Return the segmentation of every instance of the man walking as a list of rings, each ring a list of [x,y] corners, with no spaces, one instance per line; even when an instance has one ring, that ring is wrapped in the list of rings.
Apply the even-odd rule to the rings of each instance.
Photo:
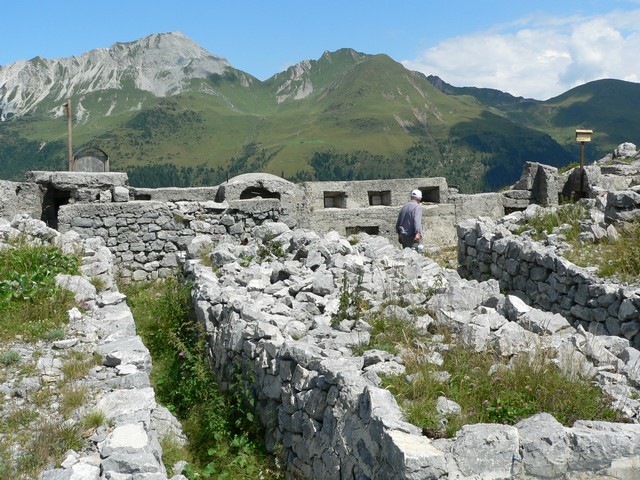
[[[421,245],[422,235],[422,208],[421,204],[422,198],[422,192],[416,189],[411,192],[411,200],[403,206],[400,210],[396,224],[396,231],[398,234],[398,239],[404,248],[414,248],[421,251],[424,247]]]

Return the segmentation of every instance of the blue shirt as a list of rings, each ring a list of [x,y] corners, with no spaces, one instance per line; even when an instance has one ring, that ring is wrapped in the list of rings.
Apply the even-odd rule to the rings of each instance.
[[[417,232],[422,233],[422,207],[420,203],[412,200],[403,206],[400,210],[396,224],[396,232],[401,235],[408,237],[414,237]]]

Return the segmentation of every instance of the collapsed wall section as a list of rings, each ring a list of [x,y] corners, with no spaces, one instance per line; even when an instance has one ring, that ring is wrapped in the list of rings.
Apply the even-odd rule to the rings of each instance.
[[[328,479],[343,478],[369,479],[524,478],[558,478],[583,474],[593,478],[625,478],[640,465],[637,450],[640,426],[582,420],[567,428],[550,415],[542,413],[520,421],[515,425],[489,424],[464,425],[453,438],[429,439],[416,427],[407,423],[391,393],[382,387],[381,375],[406,375],[403,356],[372,349],[359,355],[357,347],[367,345],[372,335],[371,327],[350,317],[338,323],[334,321],[344,292],[341,279],[353,286],[360,275],[363,298],[390,315],[403,315],[398,305],[385,305],[390,292],[400,293],[415,306],[423,304],[436,311],[435,320],[428,315],[414,316],[405,311],[403,318],[426,330],[429,323],[464,331],[459,338],[469,349],[488,349],[506,357],[536,349],[545,342],[576,368],[576,361],[587,370],[601,370],[608,387],[614,377],[627,379],[616,385],[623,388],[620,403],[636,418],[638,403],[622,385],[627,381],[639,386],[638,355],[624,339],[605,340],[578,329],[558,325],[557,316],[537,311],[527,318],[509,320],[496,310],[482,304],[500,302],[497,281],[480,283],[462,280],[454,272],[441,270],[434,262],[410,249],[398,250],[384,238],[364,236],[354,246],[334,232],[323,237],[307,230],[289,230],[283,224],[265,224],[256,231],[255,241],[266,239],[282,245],[282,254],[262,260],[256,259],[257,244],[220,243],[210,253],[211,269],[192,256],[186,263],[197,319],[207,342],[209,361],[221,387],[252,399],[258,421],[266,430],[266,447],[286,462],[288,478]],[[420,294],[417,285],[438,290],[431,298]],[[432,414],[443,415],[443,404],[449,400],[442,396]],[[504,299],[504,312],[515,313],[515,303]],[[420,353],[429,361],[428,347]],[[557,334],[545,330],[551,323]]]
[[[364,358],[348,354],[349,347],[368,340],[367,332],[341,331],[328,326],[330,296],[336,295],[332,274],[321,268],[317,269],[312,285],[301,277],[299,287],[286,287],[281,280],[271,285],[269,267],[252,266],[251,272],[236,270],[233,263],[218,266],[218,276],[195,260],[187,262],[186,268],[194,285],[193,294],[197,318],[206,333],[212,367],[222,387],[245,393],[254,397],[258,417],[266,431],[266,445],[269,450],[280,455],[295,478],[330,480],[337,478],[378,478],[383,479],[440,478],[446,473],[446,457],[421,432],[419,428],[404,421],[402,413],[390,392],[377,386],[363,375]],[[313,332],[296,316],[310,309],[320,309]],[[289,262],[272,265],[274,280],[287,273]],[[292,297],[291,302],[274,300],[302,287],[302,282],[309,287]],[[224,262],[221,250],[214,250],[212,255]],[[312,248],[303,246],[313,259]],[[292,280],[299,277],[292,273]],[[239,281],[247,285],[235,285]]]

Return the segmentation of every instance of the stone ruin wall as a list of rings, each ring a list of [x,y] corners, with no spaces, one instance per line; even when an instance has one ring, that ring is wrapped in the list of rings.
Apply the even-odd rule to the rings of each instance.
[[[551,254],[531,253],[532,247],[519,243],[517,238],[507,239],[492,236],[484,227],[471,228],[465,219],[483,217],[498,219],[507,211],[521,210],[535,202],[556,204],[563,189],[556,169],[535,163],[527,163],[520,179],[511,190],[502,193],[463,195],[448,187],[444,178],[430,178],[352,182],[308,182],[298,186],[268,174],[243,174],[219,186],[188,189],[137,189],[128,186],[126,173],[91,174],[59,172],[29,172],[23,183],[0,181],[0,214],[7,218],[20,211],[39,217],[62,232],[74,230],[86,237],[101,237],[112,253],[121,276],[139,281],[169,276],[184,262],[186,249],[195,235],[208,235],[216,239],[229,235],[247,239],[255,227],[265,222],[283,222],[290,227],[307,228],[321,234],[334,230],[343,236],[362,231],[395,240],[393,228],[399,207],[406,201],[406,191],[414,186],[422,188],[424,199],[425,245],[458,245],[461,275],[477,279],[497,278],[505,291],[514,291],[538,307],[581,321],[591,330],[633,338],[637,347],[640,327],[640,301],[631,290],[600,283],[588,273]]]
[[[258,212],[254,207],[250,212],[239,206],[235,208],[213,202],[188,202],[133,201],[125,203],[105,204],[78,204],[66,205],[60,209],[59,228],[62,233],[73,230],[87,237],[100,236],[111,251],[121,276],[135,280],[151,280],[172,275],[183,264],[187,247],[196,235],[209,235],[215,239],[227,235],[237,236],[248,235],[254,227],[266,221],[278,221],[283,214],[278,205],[272,201],[261,201],[262,208]]]
[[[571,321],[578,322],[588,331],[600,335],[624,336],[636,349],[640,349],[640,293],[637,287],[626,287],[610,283],[596,277],[585,268],[579,267],[554,253],[551,249],[540,246],[536,242],[513,235],[489,221],[467,220],[458,224],[458,270],[463,278],[471,278],[481,281],[495,279],[499,281],[501,291],[519,296],[529,304],[543,310],[559,313]]]
[[[362,181],[358,182],[310,182],[296,185],[269,174],[244,174],[216,187],[147,189],[130,187],[125,173],[40,172],[28,172],[25,183],[0,181],[0,216],[11,219],[16,213],[28,213],[62,232],[73,229],[85,236],[103,238],[123,276],[141,280],[167,276],[183,261],[186,246],[195,235],[204,234],[219,238],[225,235],[240,237],[250,235],[253,228],[267,221],[281,221],[291,227],[306,228],[322,234],[335,230],[343,236],[361,232],[379,235],[395,241],[395,223],[399,209],[408,199],[408,192],[417,187],[424,191],[423,216],[425,245],[434,246],[452,246],[456,244],[455,225],[460,220],[481,215],[498,218],[504,214],[503,195],[494,193],[471,195],[463,195],[448,187],[444,178],[428,178]]]
[[[280,453],[296,478],[327,480],[337,478],[377,478],[386,479],[439,478],[446,470],[445,456],[413,425],[406,422],[390,392],[372,385],[362,375],[363,357],[346,358],[338,350],[324,349],[303,340],[286,340],[279,327],[256,318],[251,305],[226,300],[224,294],[218,297],[219,288],[206,269],[196,262],[189,265],[188,269],[195,286],[196,317],[208,332],[212,366],[222,386],[237,383],[239,376],[250,380],[250,388],[255,396],[258,419],[266,430],[265,438],[267,450]]]

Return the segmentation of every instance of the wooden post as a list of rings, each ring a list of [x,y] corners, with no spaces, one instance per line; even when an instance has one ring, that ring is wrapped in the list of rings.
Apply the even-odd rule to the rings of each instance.
[[[67,103],[65,104],[68,121],[68,167],[69,171],[73,171],[73,149],[72,144],[73,146],[72,139],[72,108],[71,99],[68,99]]]
[[[585,143],[583,140],[581,143],[581,150],[580,171],[580,198],[584,198],[585,197],[584,190],[584,153]]]

